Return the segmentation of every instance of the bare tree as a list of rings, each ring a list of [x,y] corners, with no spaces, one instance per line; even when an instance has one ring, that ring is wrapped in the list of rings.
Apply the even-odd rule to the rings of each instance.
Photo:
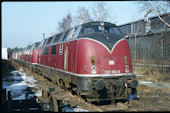
[[[92,9],[94,17],[94,20],[97,21],[108,21],[109,19],[109,11],[106,7],[106,3],[101,1],[97,1],[99,2],[95,2]]]
[[[112,14],[110,13],[111,9],[106,6],[106,2],[105,2],[97,1],[99,2],[95,2],[92,8],[92,9],[92,13],[90,13],[91,10],[88,9],[84,7],[79,7],[77,10],[76,14],[72,19],[72,16],[70,12],[68,10],[68,14],[64,17],[63,18],[58,24],[57,30],[58,28],[58,33],[61,32],[65,31],[71,28],[72,27],[88,22],[95,21],[104,21],[108,22],[109,21],[113,23],[116,23],[114,22],[113,21],[115,17],[115,14],[113,17],[109,14]],[[92,14],[93,16],[93,17],[91,16]]]
[[[169,27],[170,27],[170,24],[166,22],[166,21],[162,19],[160,15],[164,13],[170,12],[170,2],[167,0],[163,1],[138,1],[137,3],[140,9],[140,12],[146,11],[144,12],[150,12],[148,13],[152,12],[157,16],[158,16],[159,19]]]
[[[88,22],[92,21],[92,19],[89,13],[89,10],[84,7],[79,7],[77,11],[77,14],[74,18],[74,24],[75,26],[78,25]]]
[[[68,12],[68,14],[64,17],[63,18],[58,24],[58,28],[57,28],[59,32],[62,32],[67,30],[71,28],[72,26],[72,16],[70,12]]]

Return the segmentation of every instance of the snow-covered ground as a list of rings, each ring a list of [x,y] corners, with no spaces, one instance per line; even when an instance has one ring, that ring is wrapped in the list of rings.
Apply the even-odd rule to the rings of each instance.
[[[28,93],[28,98],[31,98],[35,96],[41,96],[42,94],[42,92],[36,84],[37,80],[33,79],[35,78],[31,76],[29,76],[25,73],[24,72],[22,68],[20,68],[19,71],[13,71],[11,72],[11,76],[9,77],[3,78],[2,81],[2,88],[7,90],[6,91],[8,94],[8,91],[11,91],[11,95],[13,100],[22,100],[26,99],[26,91],[29,89],[27,88],[34,87],[34,89],[38,89],[33,93]]]
[[[149,87],[157,89],[164,88],[170,88],[170,83],[156,83],[149,81],[145,81],[139,80],[139,84],[148,86]],[[148,75],[137,74],[136,76],[143,76],[143,77]]]
[[[12,75],[5,78],[2,78],[2,88],[5,89],[6,89],[6,98],[8,94],[8,91],[11,91],[11,94],[12,100],[25,100],[26,98],[26,92],[28,95],[28,99],[33,98],[35,96],[42,96],[42,90],[38,87],[37,80],[35,80],[33,76],[28,76],[21,67],[20,69],[19,67],[19,71],[12,71],[10,74]],[[71,107],[67,107],[66,112],[68,111],[77,112],[89,112],[88,110],[82,109],[77,106],[78,107],[73,108]],[[33,93],[31,93],[27,90],[30,88],[33,87],[32,89],[34,89]],[[38,109],[37,107],[36,109]]]
[[[139,80],[139,84],[148,86],[149,87],[157,89],[162,88],[170,88],[170,83],[156,83],[148,81],[143,81]]]

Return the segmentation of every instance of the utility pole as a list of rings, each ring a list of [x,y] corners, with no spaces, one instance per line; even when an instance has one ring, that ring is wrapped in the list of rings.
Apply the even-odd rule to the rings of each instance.
[[[43,33],[43,41],[45,38],[45,33]]]

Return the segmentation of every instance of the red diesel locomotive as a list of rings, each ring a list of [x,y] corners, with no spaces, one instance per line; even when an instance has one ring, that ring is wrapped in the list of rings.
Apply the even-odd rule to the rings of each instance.
[[[28,60],[19,59],[15,58],[21,64],[25,65],[38,73],[43,74],[48,78],[61,87],[72,89],[81,95],[85,95],[88,101],[99,101],[110,100],[113,102],[118,99],[123,99],[127,98],[129,94],[135,94],[138,82],[135,78],[135,76],[132,72],[132,68],[130,50],[128,42],[122,35],[117,26],[107,22],[97,21],[83,24],[68,30],[62,33],[53,36],[43,40],[35,49],[31,49],[31,51],[37,51],[38,53],[32,56],[38,60],[32,60],[32,62]]]

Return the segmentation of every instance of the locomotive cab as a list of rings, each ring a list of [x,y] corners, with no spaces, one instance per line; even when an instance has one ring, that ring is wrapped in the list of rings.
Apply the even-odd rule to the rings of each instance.
[[[127,98],[128,94],[136,93],[136,88],[138,84],[138,82],[135,78],[135,76],[132,72],[132,68],[130,50],[128,42],[123,36],[117,26],[113,24],[105,22],[91,22],[89,23],[83,24],[79,34],[77,38],[80,40],[78,40],[77,63],[77,73],[80,75],[78,85],[77,84],[79,91],[82,95],[87,95],[97,99],[98,101],[105,100],[110,100],[113,96],[112,100],[116,99],[120,99]]]

